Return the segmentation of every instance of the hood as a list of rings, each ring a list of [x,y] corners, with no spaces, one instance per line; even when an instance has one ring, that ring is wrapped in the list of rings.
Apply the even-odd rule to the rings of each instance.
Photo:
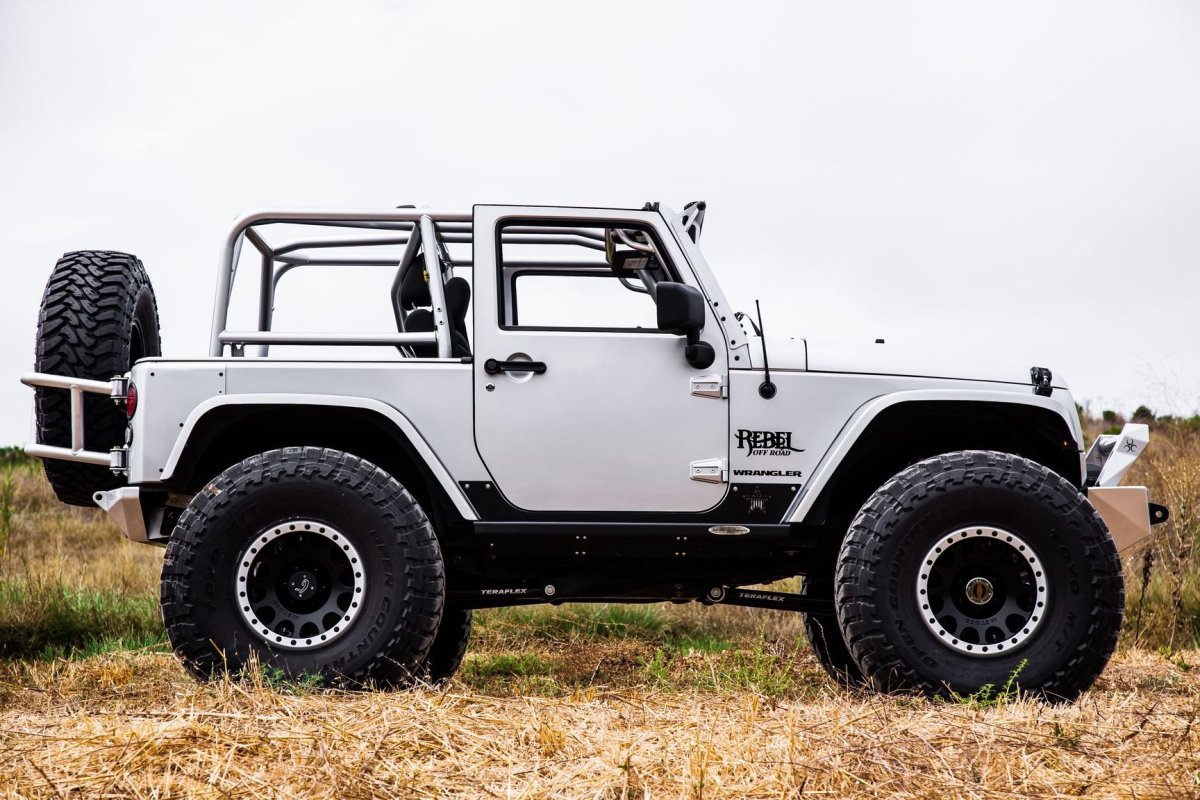
[[[1027,385],[1031,383],[1030,370],[1033,366],[1047,366],[1034,358],[1023,359],[1011,353],[995,352],[988,346],[971,347],[957,342],[952,348],[944,345],[904,343],[840,342],[768,338],[768,354],[772,368],[826,372],[908,376],[999,382]],[[1053,385],[1058,388],[1068,388],[1060,376],[1054,374]]]

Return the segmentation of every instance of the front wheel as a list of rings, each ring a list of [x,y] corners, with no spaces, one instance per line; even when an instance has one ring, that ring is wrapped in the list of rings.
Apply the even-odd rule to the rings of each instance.
[[[177,654],[192,673],[201,679],[224,673],[237,674],[254,661],[294,678],[315,674],[331,682],[353,686],[369,683],[404,684],[421,677],[441,619],[444,596],[443,558],[430,523],[412,496],[389,475],[366,461],[336,450],[298,447],[265,452],[229,468],[195,495],[173,532],[163,562],[161,599],[168,635]]]
[[[984,687],[1010,685],[1051,700],[1070,700],[1089,688],[1106,665],[1116,645],[1123,617],[1124,591],[1120,560],[1105,524],[1084,496],[1062,477],[1027,459],[995,452],[969,451],[934,457],[906,469],[880,488],[862,508],[840,550],[837,575],[836,602],[839,621],[851,654],[872,686],[883,691],[917,690],[931,695],[970,694]]]

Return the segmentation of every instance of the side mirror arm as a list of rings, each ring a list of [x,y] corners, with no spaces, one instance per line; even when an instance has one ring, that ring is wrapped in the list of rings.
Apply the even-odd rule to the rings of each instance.
[[[658,325],[660,330],[686,336],[685,357],[690,365],[697,369],[705,369],[715,361],[716,354],[713,346],[699,339],[704,326],[705,316],[705,303],[700,291],[684,284],[674,283],[659,283],[657,287]]]

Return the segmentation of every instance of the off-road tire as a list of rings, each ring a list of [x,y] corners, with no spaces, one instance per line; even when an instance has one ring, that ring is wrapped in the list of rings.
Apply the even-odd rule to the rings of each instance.
[[[821,667],[837,684],[846,688],[856,688],[864,685],[865,680],[861,670],[851,655],[843,637],[837,617],[833,614],[821,614],[805,613],[803,617],[805,634]]]
[[[838,685],[848,688],[861,687],[865,682],[861,671],[850,654],[845,642],[835,613],[806,613],[802,614],[805,635],[821,667]],[[819,570],[818,574],[806,575],[802,580],[801,595],[833,599],[833,563],[836,558],[836,553],[830,560],[830,566]]]
[[[1015,674],[1015,689],[1053,701],[1072,700],[1089,688],[1105,667],[1117,643],[1123,617],[1124,591],[1120,559],[1107,528],[1097,513],[1075,486],[1047,468],[1018,456],[988,451],[965,451],[934,457],[916,464],[893,477],[866,502],[853,523],[839,555],[836,588],[837,614],[850,652],[870,684],[880,691],[918,691],[930,695],[968,695],[988,684],[1000,689]],[[999,651],[994,644],[987,655],[963,653],[939,638],[917,599],[918,579],[942,538],[976,525],[1011,531],[1039,558],[1046,585],[1043,617],[1021,644]],[[1022,564],[1030,554],[1026,550],[1018,559]]]
[[[408,491],[383,470],[357,457],[333,449],[289,447],[253,456],[227,469],[196,494],[180,518],[167,547],[162,570],[161,602],[168,635],[178,657],[198,679],[239,674],[254,660],[293,679],[316,675],[332,684],[353,687],[369,684],[403,686],[420,677],[441,620],[444,598],[444,570],[440,547],[427,517]],[[252,630],[239,608],[237,572],[262,533],[286,525],[289,520],[312,520],[338,530],[361,557],[365,584],[361,609],[346,630],[327,644],[310,649],[283,649],[263,640]]]
[[[462,662],[468,647],[472,623],[473,612],[469,609],[460,609],[447,606],[444,610],[440,626],[429,653],[426,664],[427,678],[430,682],[436,684],[448,680],[456,673]]]
[[[137,359],[161,355],[158,313],[153,289],[141,261],[130,254],[110,251],[83,251],[66,253],[57,263],[45,288],[39,313],[35,358],[36,372],[104,381],[128,371]],[[56,459],[44,459],[44,470],[57,497],[66,504],[94,507],[93,493],[122,486],[125,481],[105,467]],[[104,452],[124,444],[127,419],[107,396],[84,394],[84,448]],[[43,444],[69,447],[71,442],[70,394],[65,390],[39,388],[34,391],[38,437]]]

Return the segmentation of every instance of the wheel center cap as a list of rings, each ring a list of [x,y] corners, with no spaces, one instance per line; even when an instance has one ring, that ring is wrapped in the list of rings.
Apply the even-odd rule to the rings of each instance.
[[[968,581],[965,587],[965,593],[967,598],[971,603],[981,606],[986,604],[991,601],[994,595],[994,588],[991,582],[984,578],[980,577],[976,577]]]
[[[288,583],[288,589],[290,594],[297,600],[303,600],[311,597],[316,590],[317,586],[316,578],[314,574],[304,570],[300,570],[293,574]]]

